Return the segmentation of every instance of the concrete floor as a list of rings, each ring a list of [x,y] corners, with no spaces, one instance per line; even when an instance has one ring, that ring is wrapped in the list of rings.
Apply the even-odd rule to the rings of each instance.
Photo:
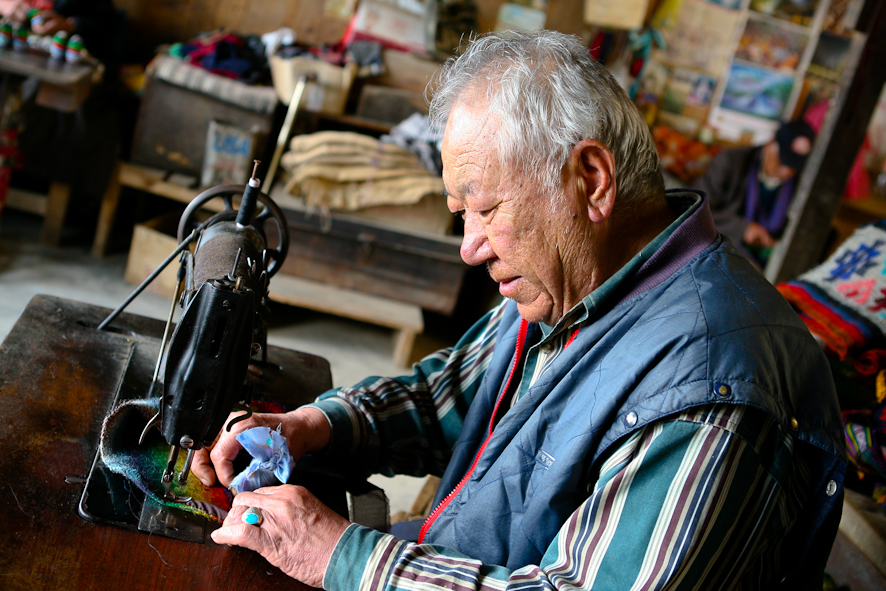
[[[5,337],[30,299],[37,294],[53,295],[113,309],[122,303],[135,287],[123,281],[127,253],[117,253],[98,260],[89,254],[88,236],[66,234],[59,248],[43,247],[37,242],[42,218],[7,209],[0,216],[0,341]],[[392,363],[393,340],[391,331],[380,327],[283,305],[275,305],[269,333],[269,344],[322,356],[330,362],[335,387],[349,385],[369,375],[400,375],[407,370]],[[425,480],[404,476],[392,478],[377,476],[370,480],[385,490],[391,502],[391,511],[408,510]],[[127,309],[128,312],[165,320],[170,307],[168,299],[146,292],[138,296]]]

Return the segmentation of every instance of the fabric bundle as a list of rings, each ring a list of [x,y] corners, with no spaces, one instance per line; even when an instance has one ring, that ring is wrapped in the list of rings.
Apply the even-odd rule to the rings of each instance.
[[[282,166],[290,172],[291,177],[286,186],[286,191],[303,198],[308,206],[337,211],[351,211],[383,205],[413,205],[430,195],[442,196],[443,179],[428,172],[417,156],[405,148],[358,133],[329,131],[297,136],[291,140],[290,149],[281,159]]]
[[[886,219],[860,227],[823,263],[796,279],[777,286],[782,295],[791,303],[809,329],[840,362],[832,362],[841,405],[847,456],[854,470],[860,488],[886,509],[886,366],[886,241]]]
[[[281,424],[276,431],[265,427],[257,427],[245,430],[237,435],[236,439],[253,458],[248,467],[234,478],[230,487],[235,494],[246,491],[252,491],[262,487],[279,485],[287,482],[296,464],[290,455],[286,439],[280,434]]]

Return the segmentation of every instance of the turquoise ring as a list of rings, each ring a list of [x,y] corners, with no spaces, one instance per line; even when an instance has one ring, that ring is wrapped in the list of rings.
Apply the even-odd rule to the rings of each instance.
[[[263,520],[263,516],[259,508],[255,507],[249,507],[243,514],[241,518],[243,522],[251,525],[260,526]]]

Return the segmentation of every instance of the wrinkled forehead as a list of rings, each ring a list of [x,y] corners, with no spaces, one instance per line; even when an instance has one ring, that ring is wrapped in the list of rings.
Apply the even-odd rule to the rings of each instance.
[[[497,152],[501,127],[500,118],[495,114],[490,112],[485,101],[480,98],[476,100],[469,96],[456,102],[451,111],[443,134],[442,147],[443,153],[451,156],[482,150],[488,154],[491,150]]]

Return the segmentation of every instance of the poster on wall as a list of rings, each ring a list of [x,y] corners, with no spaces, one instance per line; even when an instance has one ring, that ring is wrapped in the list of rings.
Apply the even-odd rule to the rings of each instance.
[[[535,31],[543,29],[546,18],[546,9],[515,3],[509,3],[507,2],[500,5],[495,26],[496,31],[514,30],[527,31]]]
[[[809,72],[835,81],[839,80],[849,54],[852,39],[823,32],[820,36],[809,67]]]
[[[792,22],[799,25],[810,26],[819,0],[752,0],[750,6],[752,10],[780,19]]]
[[[657,61],[653,60],[646,64],[642,76],[639,80],[635,103],[650,127],[654,124],[659,112],[661,101],[665,91],[670,73],[670,68]]]
[[[731,58],[734,35],[740,21],[740,12],[734,11],[704,0],[684,0],[677,19],[672,28],[661,30],[667,45],[663,58],[667,63],[700,71],[716,77],[723,76]]]
[[[731,10],[739,10],[742,4],[742,0],[709,0],[710,2]]]
[[[675,68],[671,74],[661,101],[661,109],[657,121],[689,136],[695,136],[707,117],[717,80],[713,77],[702,73],[683,68]]]
[[[793,73],[775,71],[756,66],[734,63],[731,68],[720,105],[721,107],[764,118],[774,120],[781,119],[795,82]]]
[[[749,17],[735,53],[735,58],[763,65],[771,68],[794,71],[799,63],[809,38],[806,32],[777,23]]]

